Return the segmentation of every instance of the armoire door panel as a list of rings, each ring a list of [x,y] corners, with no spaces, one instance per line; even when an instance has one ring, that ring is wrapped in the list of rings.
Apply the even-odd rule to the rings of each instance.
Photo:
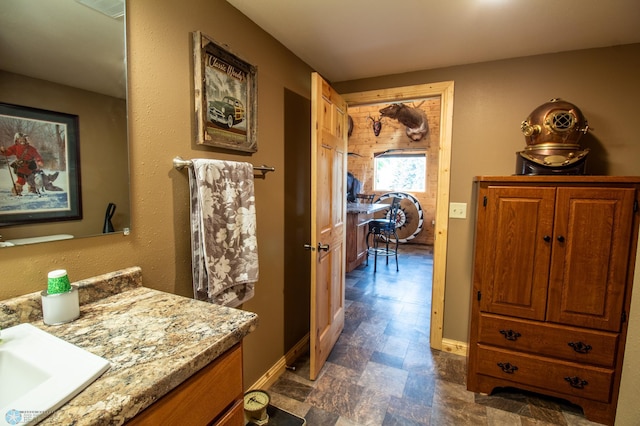
[[[627,268],[631,239],[633,207],[636,190],[621,188],[558,188],[552,257],[551,261],[547,315],[547,320],[560,323],[613,331],[619,330],[627,275]]]
[[[485,247],[481,304],[481,310],[501,314],[531,319],[543,320],[545,316],[545,308],[547,296],[548,267],[551,251],[551,244],[548,240],[552,233],[555,188],[517,187],[489,187],[487,192],[486,215],[487,228],[493,230],[487,237],[487,243]]]

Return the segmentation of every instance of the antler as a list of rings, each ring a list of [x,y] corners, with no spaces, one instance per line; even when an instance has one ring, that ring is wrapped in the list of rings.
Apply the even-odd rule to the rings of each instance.
[[[375,119],[369,114],[367,118],[372,120],[372,129],[374,133],[375,137],[379,135],[382,127],[382,125],[381,121],[382,117],[378,118],[377,120]]]

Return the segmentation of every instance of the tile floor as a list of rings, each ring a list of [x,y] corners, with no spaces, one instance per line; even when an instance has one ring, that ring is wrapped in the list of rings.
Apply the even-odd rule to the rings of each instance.
[[[306,419],[308,426],[396,425],[400,426],[445,425],[533,426],[552,425],[596,425],[584,419],[581,409],[556,400],[515,391],[486,396],[467,391],[465,386],[466,364],[465,357],[429,349],[429,334],[432,262],[431,246],[402,245],[399,252],[399,273],[392,257],[388,266],[379,258],[377,273],[373,275],[373,261],[347,274],[345,328],[316,381],[309,381],[309,356],[303,356],[269,388],[274,405]]]

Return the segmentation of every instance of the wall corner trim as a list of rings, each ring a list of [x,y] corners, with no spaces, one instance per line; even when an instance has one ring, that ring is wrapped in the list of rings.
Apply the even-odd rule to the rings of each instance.
[[[468,343],[442,338],[442,351],[458,355],[465,356],[467,355],[468,347]]]
[[[309,350],[309,341],[310,337],[308,333],[299,341],[282,357],[255,382],[248,388],[245,390],[256,389],[268,389],[284,372],[287,366],[290,365],[303,354]]]

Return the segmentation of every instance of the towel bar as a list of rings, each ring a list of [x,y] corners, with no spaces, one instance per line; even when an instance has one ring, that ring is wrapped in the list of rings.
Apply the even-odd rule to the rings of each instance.
[[[176,156],[173,160],[173,165],[176,170],[181,170],[186,167],[192,167],[192,160],[185,160],[179,156]],[[269,166],[264,165],[260,166],[253,166],[254,170],[261,172],[261,178],[265,178],[266,173],[275,171],[275,168]]]

